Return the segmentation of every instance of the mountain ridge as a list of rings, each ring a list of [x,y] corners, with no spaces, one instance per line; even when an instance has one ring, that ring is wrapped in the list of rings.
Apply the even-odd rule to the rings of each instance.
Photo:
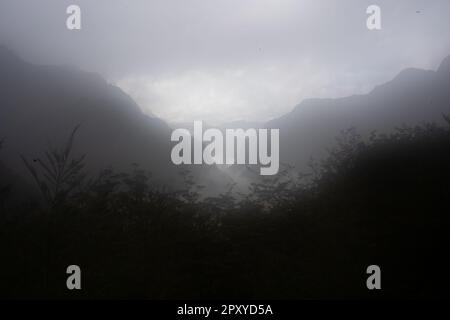
[[[33,158],[48,148],[49,144],[58,145],[64,142],[73,127],[81,123],[81,129],[75,145],[75,152],[88,154],[88,168],[93,172],[109,167],[122,171],[130,168],[131,163],[138,162],[144,169],[154,172],[155,177],[161,181],[173,181],[180,168],[172,164],[170,157],[172,144],[170,138],[172,129],[165,121],[144,113],[134,100],[118,87],[109,83],[98,74],[65,67],[51,66],[37,66],[24,61],[7,48],[0,45],[0,137],[6,138],[3,154],[3,159],[8,167],[25,175],[23,165],[18,159],[19,153]],[[307,169],[310,157],[326,157],[328,149],[333,147],[341,131],[354,127],[365,136],[374,130],[383,133],[403,124],[415,125],[421,122],[442,120],[442,114],[450,113],[450,59],[449,55],[441,63],[436,71],[408,68],[403,70],[391,80],[376,87],[369,93],[333,99],[305,99],[286,114],[258,126],[280,129],[280,162],[295,166],[299,170]],[[207,184],[218,186],[220,181],[237,180],[247,175],[237,168],[214,170],[200,166],[190,166],[191,170]],[[237,121],[230,124],[234,128],[241,125],[250,126],[255,123],[247,121]]]
[[[306,170],[311,157],[320,158],[326,156],[335,143],[342,131],[353,127],[364,136],[368,136],[372,132],[386,133],[398,126],[407,125],[413,126],[426,122],[434,122],[445,124],[441,114],[450,113],[450,54],[441,63],[436,71],[411,68],[404,69],[389,81],[377,86],[367,94],[361,94],[338,98],[306,99],[294,107],[292,111],[286,114],[267,122],[264,127],[280,129],[280,161],[295,165],[301,170]]]

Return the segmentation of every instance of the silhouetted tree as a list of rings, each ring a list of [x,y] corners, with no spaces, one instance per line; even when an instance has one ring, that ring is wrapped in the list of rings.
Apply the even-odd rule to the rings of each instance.
[[[25,156],[21,155],[22,160],[37,184],[41,193],[48,204],[53,207],[62,202],[70,196],[72,191],[81,184],[85,177],[85,175],[82,171],[85,165],[84,161],[85,154],[78,158],[71,157],[71,153],[73,146],[75,136],[80,126],[78,124],[73,130],[65,146],[60,149],[55,148],[45,151],[45,159],[37,158],[32,161],[37,163],[37,167],[28,161]]]

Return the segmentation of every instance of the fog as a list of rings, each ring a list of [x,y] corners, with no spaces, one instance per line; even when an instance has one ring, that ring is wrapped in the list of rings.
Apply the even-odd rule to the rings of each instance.
[[[381,8],[382,30],[370,32],[366,27],[366,8],[375,1],[251,0],[129,1],[116,0],[78,1],[44,1],[2,0],[0,4],[0,41],[32,63],[73,65],[84,70],[99,73],[110,82],[118,85],[135,99],[144,111],[170,122],[182,122],[203,120],[212,124],[238,120],[265,121],[285,114],[305,98],[327,97],[332,98],[369,92],[375,85],[386,82],[407,66],[435,70],[441,60],[450,53],[450,1],[376,1]],[[66,28],[66,7],[75,3],[81,7],[82,30],[70,31]]]

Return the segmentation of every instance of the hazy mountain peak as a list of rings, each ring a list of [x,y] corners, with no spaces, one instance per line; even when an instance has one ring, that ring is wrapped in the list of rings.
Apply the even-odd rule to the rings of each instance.
[[[443,74],[441,73],[446,73],[450,74],[450,55],[449,55],[442,61],[437,71],[437,72]]]

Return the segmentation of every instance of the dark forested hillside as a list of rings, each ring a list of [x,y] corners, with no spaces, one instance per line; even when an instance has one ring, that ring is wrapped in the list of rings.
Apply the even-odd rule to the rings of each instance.
[[[445,273],[449,266],[446,257],[448,249],[450,170],[450,127],[427,125],[400,129],[387,136],[373,135],[369,142],[363,142],[355,130],[348,130],[340,136],[340,143],[323,162],[313,164],[315,175],[302,185],[300,177],[287,183],[272,180],[253,185],[253,192],[243,201],[236,201],[232,193],[200,201],[188,173],[184,174],[185,188],[176,193],[154,188],[147,173],[137,166],[129,175],[106,170],[88,183],[77,183],[78,190],[66,193],[61,187],[61,196],[40,205],[25,201],[15,205],[9,202],[7,194],[2,193],[1,232],[1,294],[6,297],[170,298],[252,298],[439,297],[448,296]],[[73,262],[83,267],[84,286],[81,293],[68,292],[65,287],[65,267]],[[378,264],[383,269],[382,292],[369,292],[365,285],[367,265]],[[37,164],[28,164],[39,174],[45,169]]]

